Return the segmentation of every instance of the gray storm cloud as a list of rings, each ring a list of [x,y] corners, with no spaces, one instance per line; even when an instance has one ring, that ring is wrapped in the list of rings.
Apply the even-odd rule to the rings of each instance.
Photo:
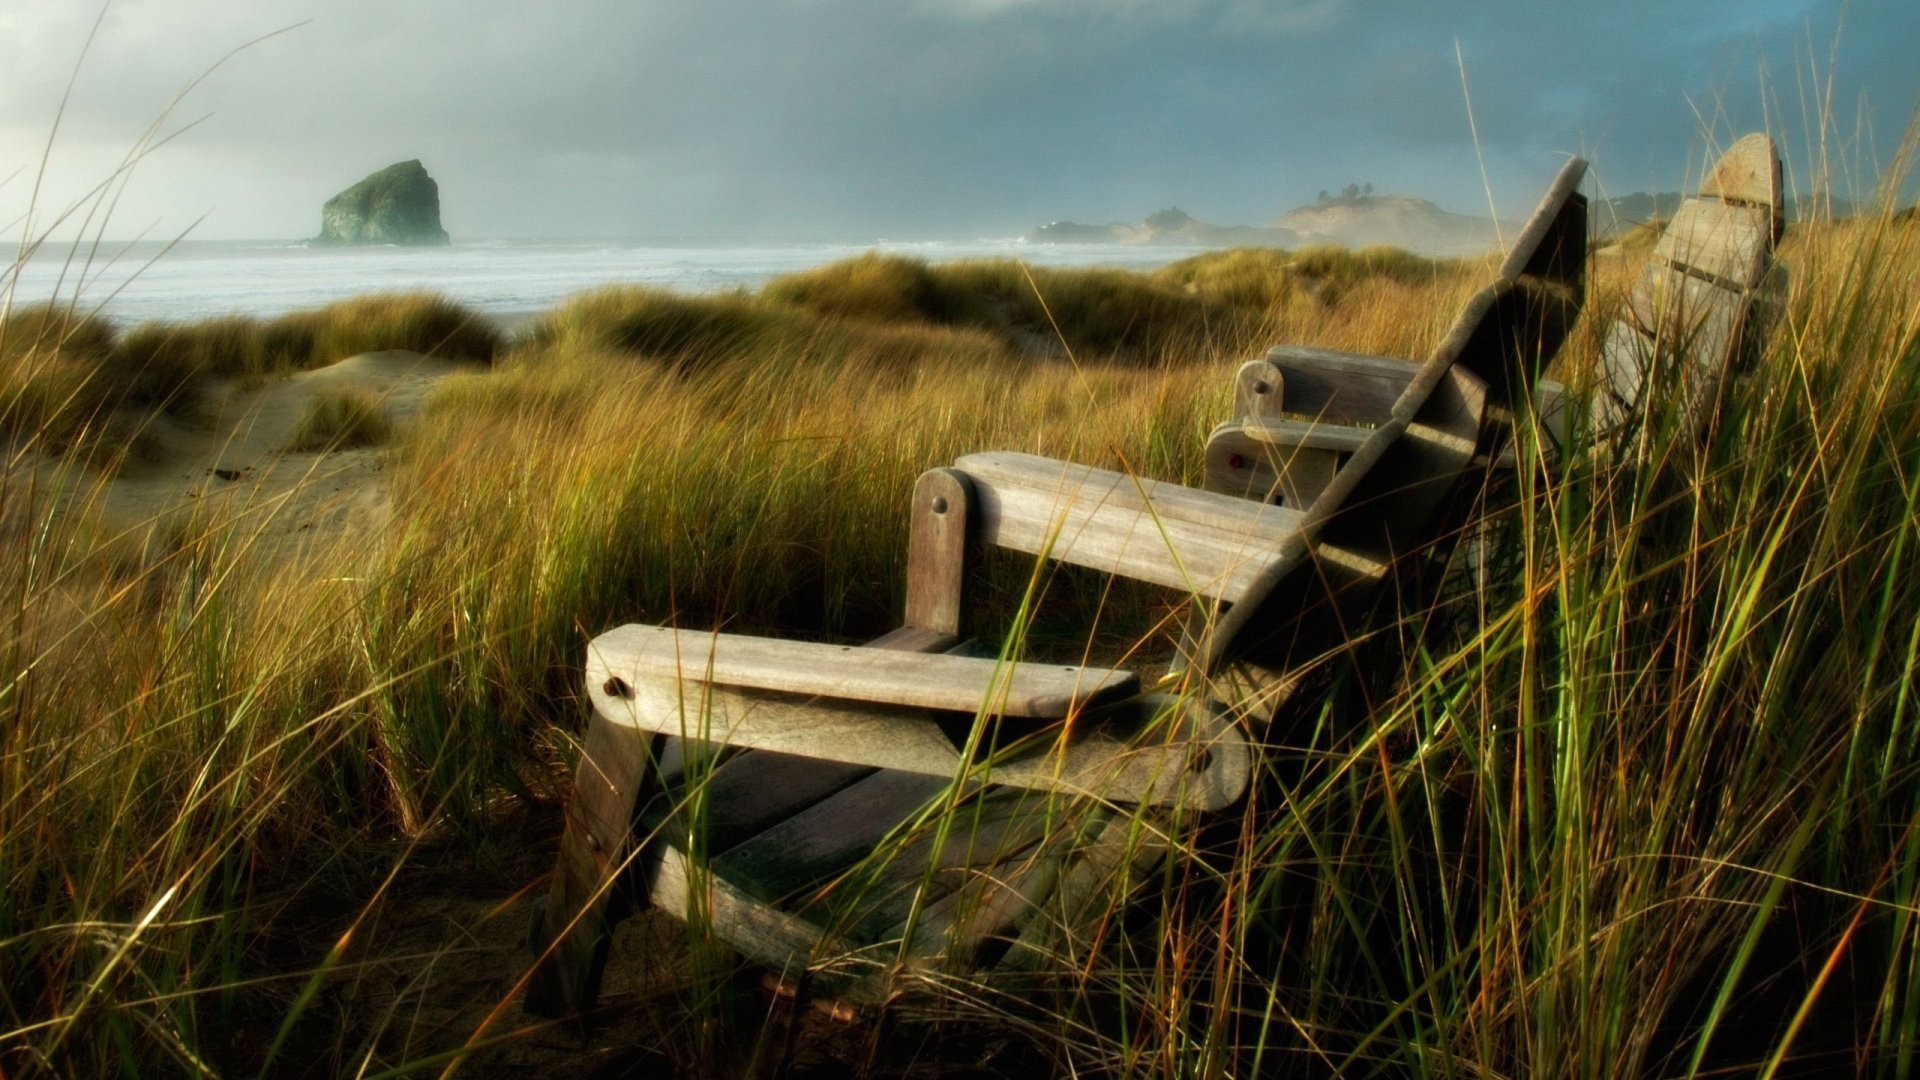
[[[1920,38],[1920,4],[1833,2],[1434,4],[1400,0],[1174,0],[920,0],[909,5],[848,0],[726,0],[697,4],[452,0],[228,3],[223,0],[130,0],[110,6],[79,73],[41,202],[51,206],[103,175],[178,88],[233,47],[279,27],[303,24],[230,58],[185,100],[173,120],[206,119],[141,165],[116,212],[114,233],[177,230],[205,213],[199,236],[292,237],[312,233],[324,197],[388,161],[421,157],[442,183],[447,225],[458,236],[697,236],[771,239],[1005,235],[1054,217],[1135,219],[1172,202],[1213,221],[1256,222],[1352,180],[1425,195],[1455,210],[1484,209],[1481,162],[1504,212],[1520,206],[1565,153],[1589,153],[1610,190],[1678,186],[1706,131],[1719,136],[1767,124],[1796,139],[1832,64],[1836,133],[1861,174],[1891,155],[1916,104],[1910,50]],[[0,178],[0,222],[23,207],[61,93],[97,9],[65,0],[14,0],[0,15]],[[1470,138],[1460,62],[1464,61],[1480,143]]]

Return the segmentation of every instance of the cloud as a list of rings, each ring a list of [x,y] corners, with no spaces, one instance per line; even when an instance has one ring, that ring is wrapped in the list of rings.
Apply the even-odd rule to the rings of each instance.
[[[1172,202],[1217,221],[1259,221],[1349,180],[1424,194],[1456,210],[1483,207],[1482,159],[1501,203],[1525,203],[1566,152],[1596,154],[1599,174],[1618,190],[1677,185],[1707,121],[1719,135],[1798,118],[1798,78],[1811,52],[1824,68],[1840,0],[1708,0],[1677,8],[1647,0],[1509,5],[1333,0],[922,0],[909,4],[848,0],[561,0],[537,5],[515,0],[256,0],[123,0],[109,9],[62,128],[54,188],[66,193],[111,164],[180,86],[240,42],[306,19],[305,26],[232,57],[187,98],[180,116],[209,119],[145,165],[121,208],[126,224],[177,226],[210,209],[213,235],[299,236],[313,231],[323,198],[390,161],[419,156],[441,181],[449,225],[459,235],[596,234],[742,236],[1005,235],[1050,218],[1133,219]],[[36,157],[95,8],[67,0],[11,0],[0,48],[0,177]],[[1906,47],[1920,38],[1920,5],[1853,5],[1836,56],[1837,100],[1851,110],[1859,92],[1884,150],[1904,126],[1917,89]],[[1463,63],[1480,142],[1468,130]],[[20,190],[0,187],[0,222]]]
[[[1354,0],[922,0],[921,9],[931,13],[981,19],[1040,17],[1055,20],[1092,20],[1107,24],[1153,29],[1176,27],[1183,33],[1290,36],[1323,33],[1344,21],[1356,7]]]

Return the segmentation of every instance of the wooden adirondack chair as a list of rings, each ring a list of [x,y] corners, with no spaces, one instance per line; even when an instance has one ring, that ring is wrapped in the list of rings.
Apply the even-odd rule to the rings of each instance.
[[[1602,381],[1591,418],[1596,436],[1605,439],[1632,425],[1649,385],[1673,385],[1679,392],[1680,437],[1693,439],[1709,426],[1717,411],[1727,377],[1746,364],[1764,326],[1782,307],[1786,288],[1785,268],[1773,263],[1773,249],[1784,230],[1781,166],[1773,141],[1762,132],[1740,138],[1708,171],[1696,196],[1685,201],[1668,225],[1604,345]]]
[[[1232,805],[1251,781],[1255,738],[1302,673],[1339,651],[1405,569],[1444,541],[1471,485],[1515,395],[1524,396],[1578,313],[1586,226],[1581,160],[1561,171],[1494,281],[1465,305],[1445,339],[1402,385],[1388,411],[1306,512],[1018,453],[976,453],[922,475],[913,493],[906,625],[862,647],[816,644],[632,625],[606,632],[589,645],[585,672],[593,709],[553,884],[536,931],[542,954],[530,978],[527,1007],[553,1015],[583,1011],[596,1000],[615,885],[629,862],[639,871],[636,901],[690,914],[745,955],[841,996],[881,995],[904,960],[964,964],[1043,951],[1050,918],[1115,874],[1161,856],[1125,806],[1203,813]],[[1193,612],[1170,677],[1151,688],[1128,670],[1015,662],[949,653],[960,642],[970,551],[987,544],[1166,586]],[[891,836],[900,853],[883,864],[868,857]]]
[[[1756,132],[1740,139],[1714,164],[1695,197],[1685,202],[1665,231],[1604,346],[1602,364],[1587,423],[1593,441],[1611,447],[1625,432],[1649,383],[1677,388],[1686,436],[1698,435],[1716,409],[1726,374],[1740,365],[1785,297],[1785,269],[1772,261],[1773,247],[1783,228],[1779,161],[1770,137]],[[1241,367],[1236,376],[1234,418],[1216,427],[1207,444],[1206,483],[1209,490],[1272,500],[1293,508],[1306,508],[1325,490],[1337,471],[1369,438],[1419,369],[1410,361],[1283,344]],[[1562,384],[1542,378],[1534,389],[1533,411],[1537,434],[1549,452],[1569,446],[1574,434],[1578,404]],[[1496,458],[1496,464],[1512,464],[1511,448]]]

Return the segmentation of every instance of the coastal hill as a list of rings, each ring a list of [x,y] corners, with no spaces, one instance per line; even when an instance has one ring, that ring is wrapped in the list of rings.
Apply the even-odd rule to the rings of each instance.
[[[1237,246],[1295,247],[1309,240],[1291,229],[1240,225],[1217,225],[1201,221],[1175,206],[1156,212],[1137,225],[1119,222],[1096,225],[1057,221],[1029,230],[1024,239],[1030,243],[1096,243],[1156,246],[1230,247]]]
[[[1203,222],[1176,208],[1162,210],[1136,225],[1117,222],[1093,226],[1062,220],[1031,230],[1024,239],[1031,243],[1101,243],[1206,247],[1261,246],[1288,248],[1329,244],[1355,248],[1386,244],[1428,257],[1453,257],[1481,254],[1498,246],[1498,233],[1490,219],[1446,212],[1425,199],[1404,195],[1347,194],[1292,210],[1264,226],[1218,225]]]
[[[384,167],[326,201],[322,213],[322,231],[311,243],[322,245],[446,245],[451,239],[441,224],[438,186],[419,160],[408,160]]]
[[[1352,248],[1387,245],[1434,259],[1480,255],[1497,249],[1503,236],[1510,239],[1518,225],[1481,216],[1448,212],[1426,199],[1411,195],[1363,193],[1352,185],[1344,191],[1288,211],[1262,226],[1220,225],[1204,222],[1177,208],[1161,210],[1137,224],[1118,222],[1094,225],[1061,220],[1030,230],[1023,238],[1029,243],[1072,243],[1221,248],[1240,246],[1288,248],[1329,244]],[[1669,218],[1684,197],[1677,193],[1636,193],[1594,201],[1589,214],[1590,230],[1597,241],[1607,242],[1643,224]],[[1854,211],[1851,202],[1833,197],[1818,204],[1806,199],[1789,206],[1788,220],[1804,220],[1809,216],[1844,216]]]
[[[1291,210],[1270,223],[1270,228],[1295,232],[1322,242],[1331,242],[1354,248],[1379,245],[1393,246],[1431,257],[1459,257],[1484,253],[1498,248],[1502,231],[1515,232],[1518,226],[1509,224],[1501,231],[1490,218],[1446,212],[1426,199],[1408,195],[1364,195],[1324,198],[1316,203]]]

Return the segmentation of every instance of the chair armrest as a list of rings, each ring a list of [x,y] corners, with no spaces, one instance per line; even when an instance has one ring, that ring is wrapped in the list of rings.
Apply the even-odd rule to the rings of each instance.
[[[1133,672],[1114,669],[1003,662],[992,659],[784,640],[632,624],[602,634],[590,645],[588,671],[592,684],[618,698],[620,685],[669,678],[713,685],[887,705],[1045,719],[1061,718],[1100,702],[1139,693],[1139,677]]]
[[[1283,542],[1298,528],[1301,513],[1213,492],[1017,452],[991,452],[966,455],[955,464],[973,483],[978,534],[985,543],[1233,602],[1276,556]]]
[[[1351,454],[1358,450],[1372,434],[1373,429],[1348,426],[1303,419],[1252,417],[1243,420],[1241,429],[1250,439],[1277,447],[1322,450]]]
[[[1035,665],[996,665],[996,661],[678,631],[628,625],[602,635],[590,646],[586,667],[588,696],[601,719],[642,731],[866,766],[957,778],[974,772],[996,784],[1090,796],[1116,802],[1178,804],[1200,809],[1220,809],[1242,796],[1251,778],[1250,749],[1233,718],[1206,703],[1137,692],[1138,679],[1130,672]],[[842,672],[859,679],[858,669],[884,656],[912,661],[955,661],[1010,673],[1016,688],[1038,685],[1041,697],[1068,689],[1104,706],[1069,720],[1036,719],[983,732],[972,758],[963,755],[970,739],[956,739],[937,712],[909,705],[827,696],[807,697],[797,681],[823,682]],[[773,678],[771,664],[742,663],[766,644],[792,646],[818,670]],[[711,657],[717,672],[780,686],[763,689],[708,681],[701,667]],[[925,688],[909,678],[875,680],[923,701]],[[967,712],[979,711],[992,682],[970,683]],[[688,645],[677,663],[671,657],[676,641]]]

